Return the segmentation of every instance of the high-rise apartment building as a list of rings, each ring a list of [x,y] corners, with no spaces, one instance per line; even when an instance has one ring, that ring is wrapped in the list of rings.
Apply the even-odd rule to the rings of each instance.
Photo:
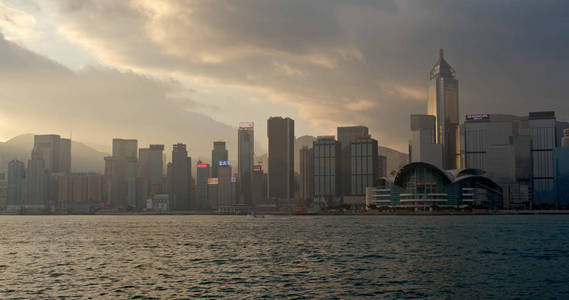
[[[315,205],[325,205],[338,204],[340,201],[339,189],[340,191],[340,178],[339,174],[340,168],[340,160],[339,156],[340,152],[340,145],[334,138],[334,136],[319,136],[313,144],[314,182],[314,192],[313,201]]]
[[[26,175],[24,163],[20,161],[16,160],[11,160],[8,165],[8,191],[7,206],[6,208],[8,212],[14,212],[21,211],[23,204],[25,194],[26,184]]]
[[[267,131],[268,135],[268,191],[269,201],[281,207],[287,206],[294,201],[294,142],[295,138],[294,133],[294,120],[289,118],[275,117],[270,117],[268,121]]]
[[[251,177],[254,159],[254,126],[253,122],[241,122],[238,131],[238,171],[240,186],[239,204],[250,205],[252,196],[251,193],[252,186],[251,185]]]
[[[170,208],[174,210],[189,210],[191,207],[191,201],[189,193],[190,189],[189,184],[191,179],[191,175],[189,166],[191,162],[187,152],[186,145],[181,143],[173,145],[171,171],[169,186],[169,192]]]
[[[451,66],[447,63],[443,56],[443,49],[439,50],[439,58],[437,62],[430,71],[430,80],[428,92],[428,114],[435,116],[435,131],[436,143],[443,145],[443,169],[456,169],[460,168],[460,146],[459,123],[458,81],[455,77],[455,72]]]
[[[350,152],[351,148],[351,143],[359,137],[369,136],[369,129],[364,126],[348,126],[346,127],[337,127],[337,135],[339,147],[339,153],[337,154],[339,161],[339,171],[338,173],[340,185],[337,190],[340,196],[351,195],[351,190],[352,176],[351,172],[352,168],[351,163],[351,156]]]
[[[554,186],[553,149],[557,147],[556,125],[556,121],[554,112],[549,112],[530,112],[529,117],[529,127],[531,139],[532,178],[533,208],[548,208],[556,206],[556,198]]]
[[[211,176],[215,178],[219,176],[217,171],[221,161],[228,161],[228,152],[226,149],[226,142],[224,141],[214,141],[213,145],[212,156]]]
[[[410,162],[426,162],[441,168],[443,164],[443,145],[436,143],[436,118],[431,115],[412,114],[411,119],[409,149],[409,158]]]

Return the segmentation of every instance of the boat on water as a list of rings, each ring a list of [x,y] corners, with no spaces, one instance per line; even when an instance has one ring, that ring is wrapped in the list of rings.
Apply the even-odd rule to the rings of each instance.
[[[260,218],[264,218],[264,216],[262,215],[256,215],[253,211],[251,214],[250,212],[247,216],[247,218],[252,219]]]

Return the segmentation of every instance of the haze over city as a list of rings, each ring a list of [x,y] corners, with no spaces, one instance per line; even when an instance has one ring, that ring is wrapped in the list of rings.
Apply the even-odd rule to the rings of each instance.
[[[99,299],[184,299],[188,298],[271,299],[423,299],[565,299],[569,293],[569,112],[569,34],[569,1],[365,0],[0,0],[0,299],[78,298]]]
[[[23,133],[55,133],[87,143],[109,154],[112,137],[138,138],[141,144],[185,142],[194,156],[207,156],[213,139],[227,140],[230,149],[235,149],[235,129],[240,121],[255,121],[258,133],[265,133],[268,116],[289,116],[296,120],[296,136],[334,134],[336,126],[365,124],[382,145],[407,153],[409,113],[422,113],[426,108],[428,73],[441,47],[461,79],[460,114],[486,112],[524,115],[529,111],[556,110],[558,119],[569,120],[569,113],[564,105],[568,89],[564,81],[567,75],[566,3],[557,2],[553,5],[528,1],[503,2],[411,1],[270,1],[266,2],[244,1],[4,1],[0,4],[1,16],[0,62],[2,98],[0,136],[4,141]],[[266,134],[257,134],[256,153],[266,153]]]

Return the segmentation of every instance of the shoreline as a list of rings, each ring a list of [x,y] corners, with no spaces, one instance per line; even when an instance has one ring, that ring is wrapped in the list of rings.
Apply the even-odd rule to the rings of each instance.
[[[386,212],[330,212],[308,213],[269,212],[258,212],[257,215],[268,216],[460,216],[483,215],[569,215],[569,210],[517,210],[513,211],[507,210],[497,210],[493,211],[487,210],[476,210],[474,211],[408,211]],[[238,216],[246,216],[246,214],[219,214],[214,212],[194,211],[164,212],[118,212],[107,211],[103,212],[75,212],[69,213],[55,212],[51,213],[39,212],[11,213],[7,212],[0,212],[0,216],[74,216],[102,216],[106,215],[113,216],[180,216],[185,215]]]

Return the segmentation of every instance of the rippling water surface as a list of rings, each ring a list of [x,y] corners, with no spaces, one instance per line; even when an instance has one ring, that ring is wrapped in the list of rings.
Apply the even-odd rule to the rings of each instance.
[[[569,216],[375,216],[267,217],[263,219],[248,219],[242,216],[0,216],[0,298],[102,297],[109,298],[179,298],[201,296],[239,298],[356,298],[360,297],[391,298],[433,297],[438,298],[569,298]]]

